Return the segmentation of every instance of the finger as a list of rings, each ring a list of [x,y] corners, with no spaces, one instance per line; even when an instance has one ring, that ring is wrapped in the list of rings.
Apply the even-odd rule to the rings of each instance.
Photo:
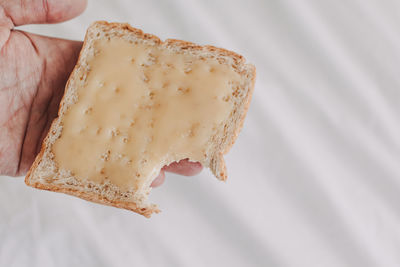
[[[0,9],[3,8],[5,12],[13,22],[15,26],[18,26],[26,24],[45,23],[56,23],[65,21],[74,18],[83,12],[87,5],[87,0],[0,0]]]
[[[200,173],[203,168],[201,164],[198,162],[191,162],[187,159],[185,159],[178,162],[174,162],[169,165],[164,167],[163,170],[174,173],[187,176],[192,176],[197,174]]]
[[[157,176],[153,182],[152,181],[151,187],[157,187],[163,184],[163,183],[165,179],[165,172],[162,170],[161,170],[159,175]]]

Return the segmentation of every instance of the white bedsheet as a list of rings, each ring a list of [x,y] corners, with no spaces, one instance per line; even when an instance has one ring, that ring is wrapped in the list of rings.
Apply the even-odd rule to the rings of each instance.
[[[227,183],[218,182],[207,170],[192,179],[169,174],[163,187],[152,190],[151,200],[159,204],[163,212],[148,219],[131,212],[90,203],[67,195],[36,190],[25,186],[22,178],[0,177],[0,266],[59,266],[220,266],[383,267],[400,266],[400,1],[396,0],[309,0],[273,0],[219,1],[183,0],[167,1],[91,0],[86,12],[78,18],[64,24],[23,27],[36,33],[83,40],[86,27],[94,20],[104,20],[126,22],[164,39],[170,37],[228,48],[243,55],[257,67],[257,81],[252,103],[242,132],[232,150],[226,157],[229,175]]]

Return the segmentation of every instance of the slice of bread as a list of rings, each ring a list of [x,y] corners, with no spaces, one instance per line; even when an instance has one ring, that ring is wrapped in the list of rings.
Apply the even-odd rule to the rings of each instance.
[[[237,137],[249,106],[255,80],[255,69],[253,65],[247,64],[242,56],[227,50],[210,46],[201,46],[188,42],[169,39],[163,42],[158,37],[145,33],[126,24],[101,22],[92,23],[89,28],[77,63],[68,81],[58,114],[42,144],[42,148],[25,179],[26,184],[36,188],[65,193],[91,201],[134,211],[148,217],[154,212],[159,212],[157,206],[147,202],[151,183],[163,166],[187,158],[191,161],[197,161],[208,167],[217,178],[224,181],[227,177],[223,154],[227,153]],[[127,116],[139,120],[137,127],[131,119],[129,125],[125,124]],[[89,111],[95,115],[87,118]],[[100,157],[98,152],[105,151]]]

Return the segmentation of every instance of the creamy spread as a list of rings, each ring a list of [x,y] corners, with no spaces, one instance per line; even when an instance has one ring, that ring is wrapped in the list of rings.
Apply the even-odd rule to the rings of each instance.
[[[145,177],[155,177],[165,163],[186,158],[196,161],[203,161],[207,155],[204,149],[215,131],[228,116],[232,108],[232,102],[228,100],[232,94],[231,83],[239,81],[239,75],[228,66],[221,64],[215,59],[199,59],[192,55],[176,53],[162,47],[142,44],[132,44],[124,40],[98,40],[94,42],[95,56],[88,59],[89,71],[84,86],[77,89],[78,101],[69,107],[62,120],[62,133],[53,146],[54,159],[60,169],[69,170],[77,179],[93,181],[97,183],[109,182],[127,190],[136,190],[142,186]]]

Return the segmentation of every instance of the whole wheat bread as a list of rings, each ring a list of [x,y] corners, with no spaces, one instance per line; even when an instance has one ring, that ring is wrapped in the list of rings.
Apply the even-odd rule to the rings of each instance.
[[[93,44],[95,40],[116,38],[128,41],[133,44],[144,44],[157,47],[177,53],[188,53],[195,58],[216,59],[221,64],[227,65],[240,75],[241,81],[240,86],[232,86],[232,96],[229,101],[233,102],[229,117],[210,138],[210,146],[211,152],[205,158],[200,161],[204,166],[210,168],[213,174],[220,180],[226,180],[227,176],[223,155],[228,152],[236,139],[241,128],[250,102],[255,80],[255,69],[253,65],[247,64],[242,56],[227,50],[210,46],[201,46],[185,41],[169,39],[163,42],[156,36],[144,33],[140,30],[134,28],[127,24],[100,22],[94,23],[88,28],[83,47],[80,54],[79,59],[67,83],[64,95],[60,105],[58,116],[53,122],[48,134],[44,140],[41,149],[25,179],[27,185],[37,188],[69,194],[94,202],[134,211],[148,217],[154,212],[160,212],[156,205],[147,202],[151,181],[154,177],[140,177],[146,181],[146,187],[139,192],[132,190],[125,191],[112,184],[97,184],[74,176],[67,170],[59,169],[52,153],[52,147],[55,142],[62,134],[63,116],[74,104],[78,99],[77,91],[84,87],[86,77],[90,71],[88,60],[93,53]]]

